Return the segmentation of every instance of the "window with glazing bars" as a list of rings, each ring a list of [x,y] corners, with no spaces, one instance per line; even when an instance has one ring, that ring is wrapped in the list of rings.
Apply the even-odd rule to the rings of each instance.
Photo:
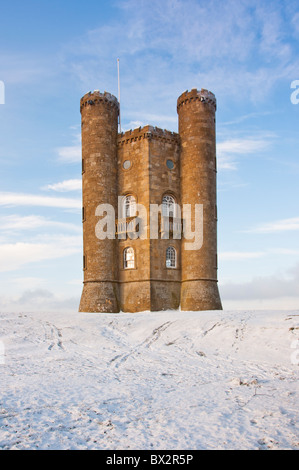
[[[170,246],[170,247],[167,248],[166,253],[166,267],[169,268],[175,268],[176,266],[176,252],[175,248]]]
[[[129,195],[124,198],[124,217],[130,217],[135,216],[136,212],[136,200],[134,196],[130,195]]]
[[[133,269],[135,266],[135,258],[134,249],[131,247],[127,247],[129,248],[125,248],[124,253],[124,269]]]
[[[175,200],[173,196],[169,195],[164,195],[162,201],[162,215],[168,217],[174,217],[175,215]]]

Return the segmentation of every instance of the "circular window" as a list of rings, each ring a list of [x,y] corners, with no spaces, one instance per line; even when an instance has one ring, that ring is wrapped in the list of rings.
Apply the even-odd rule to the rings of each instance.
[[[123,167],[126,171],[127,170],[131,167],[131,161],[129,160],[125,160],[123,163]]]
[[[174,167],[174,162],[172,160],[168,159],[166,163],[166,164],[168,168],[168,169],[172,170]]]

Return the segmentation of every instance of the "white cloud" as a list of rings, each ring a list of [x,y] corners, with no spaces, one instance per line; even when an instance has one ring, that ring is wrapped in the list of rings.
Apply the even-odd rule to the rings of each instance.
[[[38,228],[56,228],[64,230],[69,230],[79,232],[81,232],[81,228],[80,225],[55,221],[46,218],[42,216],[33,215],[27,216],[11,215],[3,216],[0,222],[0,230],[5,231],[15,231],[34,230]]]
[[[47,285],[48,281],[48,280],[44,278],[32,277],[26,276],[28,277],[16,277],[11,279],[11,284],[13,285],[14,291],[19,289],[23,290],[27,290],[35,286],[35,288],[40,288],[43,286]]]
[[[236,300],[224,297],[222,297],[222,305],[225,310],[251,310],[298,310],[299,300],[299,296],[294,296],[290,297],[286,296],[286,297],[263,298],[251,299],[236,299]],[[221,287],[220,290],[221,293]]]
[[[298,12],[293,16],[292,21],[292,23],[294,30],[295,35],[298,39],[299,35],[299,12]]]
[[[267,253],[263,252],[219,252],[218,257],[221,260],[227,261],[251,259],[255,259],[263,257]]]
[[[186,56],[191,60],[210,58],[221,58],[224,54],[243,58],[250,51],[251,42],[254,38],[253,31],[253,25],[254,17],[247,15],[247,4],[243,2],[235,3],[230,1],[224,2],[211,2],[207,4],[193,0],[175,1],[171,0],[143,2],[137,0],[125,1],[121,6],[127,14],[123,15],[124,19],[123,29],[129,37],[130,53],[140,52],[151,44],[151,48],[159,49],[163,52],[181,57]],[[93,31],[93,36],[100,34],[102,30]],[[119,41],[122,41],[122,31],[121,29]],[[105,27],[105,32],[109,34],[109,30]]]
[[[58,148],[57,151],[59,158],[60,161],[66,163],[77,163],[81,161],[81,145],[76,145],[72,146],[67,146]]]
[[[299,254],[299,250],[294,249],[282,248],[276,248],[278,249],[272,248],[274,249],[268,250],[268,253],[272,254],[283,255],[298,256]]]
[[[82,279],[74,279],[66,282],[68,283],[66,284],[77,286],[82,286]]]
[[[237,156],[244,155],[257,154],[263,151],[269,147],[271,143],[269,139],[270,136],[266,136],[262,138],[246,138],[230,139],[217,143],[217,165],[218,169],[236,170],[238,166]]]
[[[47,190],[51,190],[59,192],[64,192],[80,190],[82,189],[82,180],[80,179],[71,179],[69,180],[64,180],[64,181],[52,184],[49,184],[42,188],[43,189]]]
[[[123,133],[124,132],[130,130],[136,129],[140,127],[144,127],[146,125],[145,122],[137,120],[135,121],[131,121],[124,125],[123,124],[121,129]]]
[[[260,28],[261,34],[259,47],[261,52],[264,54],[269,62],[274,59],[280,58],[283,60],[289,60],[291,53],[290,45],[284,40],[285,33],[284,32],[284,25],[283,18],[279,10],[272,6],[268,6],[265,8],[261,3],[256,9],[256,15],[257,19],[260,24]]]
[[[154,0],[148,1],[128,0],[123,2],[118,2],[117,6],[121,11],[121,22],[117,14],[103,26],[89,31],[64,48],[64,58],[69,70],[82,84],[82,89],[91,90],[94,83],[98,84],[97,88],[104,90],[109,82],[111,92],[115,94],[117,89],[116,57],[120,57],[121,68],[122,101],[123,111],[128,121],[145,120],[139,111],[146,109],[153,114],[159,114],[160,110],[153,102],[152,96],[158,96],[162,98],[161,114],[168,114],[173,108],[173,99],[186,88],[194,86],[207,87],[223,100],[242,99],[255,102],[264,100],[266,96],[281,81],[295,75],[299,64],[298,57],[293,49],[288,31],[292,19],[296,28],[297,22],[292,7],[288,13],[278,2],[269,6],[256,0],[245,0],[239,3],[233,0],[202,2],[195,0]],[[131,115],[131,111],[138,111],[138,117]]]
[[[238,166],[238,163],[232,156],[228,155],[218,155],[217,158],[217,169],[220,170],[237,170]]]
[[[299,217],[296,217],[292,218],[284,219],[264,224],[251,229],[246,231],[246,232],[251,233],[274,233],[288,231],[298,231],[299,229]]]
[[[249,139],[243,138],[245,139],[232,139],[222,142],[218,143],[217,148],[219,155],[228,154],[248,154],[258,152],[265,149],[269,146],[269,142],[263,139],[247,138]]]
[[[231,251],[223,252],[219,252],[218,255],[219,260],[224,261],[237,261],[254,259],[258,259],[267,256],[279,255],[294,256],[299,256],[299,250],[297,250],[286,248],[272,248],[262,251],[257,251],[247,252],[243,251],[237,252]]]
[[[228,126],[232,125],[239,124],[247,120],[258,118],[258,117],[270,115],[271,113],[267,111],[263,112],[255,112],[240,116],[237,118],[231,121],[221,122],[221,126]]]
[[[78,296],[71,297],[59,296],[44,288],[26,289],[21,295],[8,297],[9,296],[1,296],[0,301],[0,309],[3,311],[14,311],[18,310],[31,312],[34,311],[55,311],[71,312],[78,311],[80,297]]]
[[[51,259],[61,258],[75,254],[80,253],[82,242],[81,237],[59,237],[52,237],[52,241],[38,242],[26,242],[8,243],[0,245],[0,272],[13,271],[18,269],[25,265]]]
[[[16,206],[33,206],[54,207],[66,209],[81,209],[82,205],[82,201],[80,199],[76,199],[57,197],[52,197],[36,195],[28,194],[17,193],[7,192],[0,192],[0,206],[5,206],[9,207]]]
[[[28,84],[29,85],[34,84],[42,80],[53,79],[53,76],[58,72],[53,68],[49,67],[49,63],[44,56],[30,56],[28,53],[26,56],[23,50],[22,54],[18,53],[15,54],[11,53],[5,55],[3,52],[1,55],[1,77],[7,84],[16,86],[22,84],[23,86]]]
[[[81,138],[81,134],[79,133],[77,133],[72,136],[73,144],[69,146],[63,146],[56,149],[58,156],[58,160],[62,163],[76,163],[81,162],[82,157]]]
[[[178,119],[176,114],[169,116],[161,114],[152,114],[141,111],[137,113],[135,112],[130,112],[130,118],[134,118],[135,115],[136,120],[133,119],[124,125],[122,125],[122,131],[134,129],[147,125],[151,125],[168,129],[175,124],[176,128],[177,126]]]
[[[284,275],[276,275],[261,277],[254,277],[251,281],[241,284],[231,282],[225,284],[220,287],[221,295],[223,299],[234,300],[255,300],[283,298],[299,297],[299,263]]]

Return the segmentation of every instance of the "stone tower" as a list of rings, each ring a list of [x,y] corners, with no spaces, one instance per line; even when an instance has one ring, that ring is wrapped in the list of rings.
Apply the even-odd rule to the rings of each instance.
[[[178,98],[177,107],[179,119],[179,133],[181,140],[181,198],[182,204],[194,204],[199,203],[203,204],[203,244],[200,250],[189,251],[185,249],[186,244],[182,244],[181,257],[181,310],[200,310],[221,309],[221,304],[217,282],[217,216],[216,193],[216,147],[215,122],[216,100],[214,94],[205,90],[198,91],[195,89],[190,92],[185,92]]]
[[[113,239],[100,240],[96,237],[95,230],[98,219],[95,214],[97,206],[101,204],[110,204],[117,207],[117,143],[119,104],[116,98],[107,92],[103,94],[96,91],[83,96],[80,103],[82,134],[82,167],[83,201],[82,215],[83,227],[83,240],[84,254],[83,258],[84,284],[79,310],[91,312],[119,312],[118,302],[117,283],[118,277],[117,240]]]
[[[81,99],[82,134],[83,224],[83,254],[84,284],[79,310],[85,312],[109,312],[178,309],[180,305],[182,310],[222,309],[217,284],[217,223],[216,190],[215,116],[216,104],[215,96],[207,90],[184,92],[178,99],[179,134],[149,126],[118,134],[117,130],[119,107],[117,99],[108,93],[90,92]],[[182,230],[184,217],[179,208],[185,204],[203,204],[203,243],[200,249],[192,251],[186,249],[186,241],[177,235]],[[110,204],[115,210],[115,232],[111,238],[99,239],[95,230],[100,215],[96,208],[101,204]],[[134,209],[140,205],[145,208],[147,214],[144,238],[134,236],[130,232],[131,223],[138,221],[139,212]],[[157,237],[150,236],[150,211],[154,204],[158,207]],[[190,224],[194,230],[194,214]]]

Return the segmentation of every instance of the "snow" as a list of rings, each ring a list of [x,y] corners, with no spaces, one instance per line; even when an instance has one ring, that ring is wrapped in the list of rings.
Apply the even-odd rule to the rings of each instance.
[[[46,312],[34,313],[0,313],[0,343],[5,353],[0,362],[0,449],[183,449],[298,449],[297,407],[298,349],[298,325],[299,311],[226,311],[192,312],[167,311],[132,314],[94,314]]]

